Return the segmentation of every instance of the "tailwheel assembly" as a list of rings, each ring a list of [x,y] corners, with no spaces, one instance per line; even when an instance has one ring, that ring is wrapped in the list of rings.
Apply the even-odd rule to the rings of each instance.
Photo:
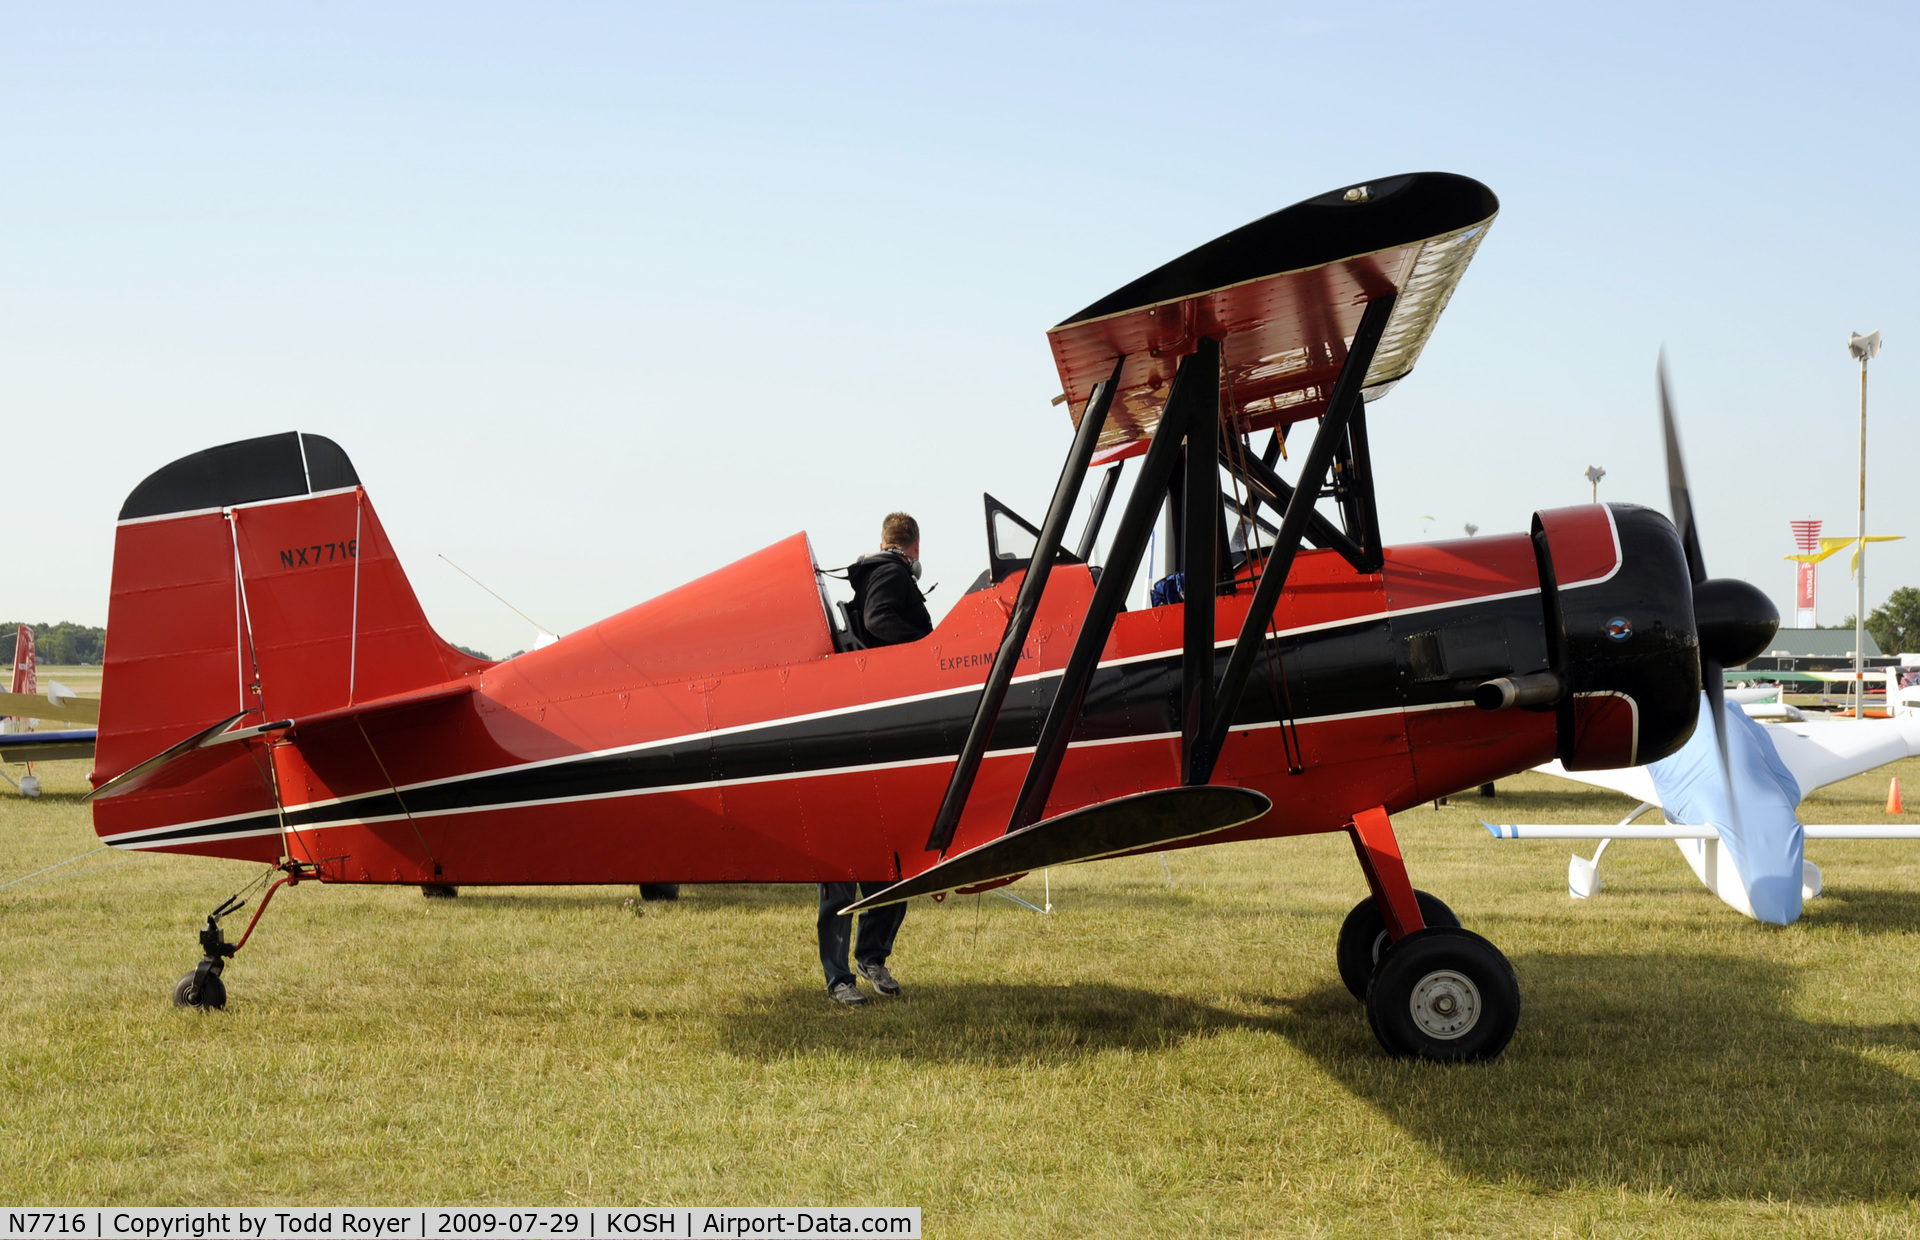
[[[222,919],[243,908],[250,890],[276,871],[269,870],[253,883],[225,900],[211,912],[198,935],[203,957],[194,968],[178,980],[172,990],[174,1006],[205,1011],[225,1009],[227,994],[222,975],[225,965],[247,941],[275,893],[284,885],[295,885],[304,877],[313,877],[313,873],[298,862],[288,862],[279,868],[285,873],[267,887],[253,916],[238,942],[227,943],[221,925]]]
[[[1511,1039],[1519,1019],[1520,997],[1516,976],[1504,955],[1483,937],[1456,927],[1436,927],[1410,933],[1391,946],[1374,973],[1365,999],[1370,1023],[1379,1043],[1394,1057],[1449,1062],[1488,1060],[1498,1055]]]
[[[1369,896],[1351,910],[1341,928],[1336,945],[1336,962],[1342,980],[1355,999],[1365,1002],[1369,985],[1391,942],[1386,923],[1373,897]],[[1445,903],[1426,891],[1414,891],[1423,922],[1429,927],[1459,928],[1461,922]]]

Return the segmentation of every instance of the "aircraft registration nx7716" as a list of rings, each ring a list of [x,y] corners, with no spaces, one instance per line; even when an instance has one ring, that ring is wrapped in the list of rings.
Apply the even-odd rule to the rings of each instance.
[[[1741,662],[1771,636],[1778,617],[1752,586],[1694,577],[1682,534],[1663,514],[1624,504],[1536,512],[1530,533],[1386,548],[1379,537],[1368,408],[1410,372],[1498,208],[1488,188],[1461,176],[1421,172],[1340,188],[1233,230],[1104,297],[1049,332],[1075,433],[1055,491],[1037,527],[990,506],[988,571],[921,642],[860,650],[835,618],[804,533],[505,663],[469,658],[434,635],[347,455],[328,438],[292,432],[210,448],[163,467],[131,492],[117,529],[93,806],[97,832],[113,846],[252,859],[283,871],[276,880],[405,884],[892,881],[866,904],[1001,883],[1045,865],[1228,841],[1346,831],[1370,891],[1340,931],[1338,967],[1389,1053],[1447,1060],[1497,1056],[1517,1026],[1519,987],[1505,956],[1408,881],[1389,814],[1559,757],[1571,770],[1648,762],[1675,751],[1694,731],[1703,667]],[[200,931],[205,957],[174,991],[181,1004],[220,1006],[232,899]],[[1122,607],[1163,505],[1175,530],[1167,606]],[[1121,461],[1140,461],[1103,565],[1088,564]],[[1084,533],[1069,547],[1066,531],[1084,479],[1104,468]],[[1275,472],[1289,427],[1310,428],[1294,485]]]

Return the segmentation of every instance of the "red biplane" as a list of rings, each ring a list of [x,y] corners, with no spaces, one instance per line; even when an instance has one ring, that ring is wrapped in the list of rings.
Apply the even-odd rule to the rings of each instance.
[[[284,871],[269,888],[303,880],[427,885],[893,881],[863,905],[1006,881],[1041,867],[1172,846],[1347,831],[1370,889],[1339,934],[1337,965],[1389,1053],[1458,1060],[1498,1055],[1519,1019],[1518,983],[1502,954],[1408,882],[1389,814],[1557,758],[1571,770],[1643,763],[1675,751],[1695,728],[1704,662],[1739,663],[1778,623],[1764,595],[1690,571],[1691,525],[1633,505],[1592,505],[1535,513],[1531,533],[1397,547],[1380,543],[1366,407],[1408,374],[1498,209],[1494,194],[1470,178],[1424,172],[1331,191],[1222,236],[1103,298],[1049,333],[1076,432],[1046,516],[1015,549],[990,501],[989,570],[921,642],[862,650],[837,620],[802,534],[506,663],[469,658],[432,632],[348,456],[328,438],[291,432],[212,448],[169,464],[134,489],[118,520],[93,805],[97,832],[112,846],[256,860]],[[179,1003],[221,1006],[229,900],[200,931],[205,958],[175,989]],[[1163,505],[1174,529],[1164,605],[1128,611],[1123,604]],[[1121,460],[1141,458],[1103,566],[1088,564]],[[1289,427],[1317,423],[1292,485],[1276,472]],[[1083,537],[1065,546],[1083,479],[1106,466]]]

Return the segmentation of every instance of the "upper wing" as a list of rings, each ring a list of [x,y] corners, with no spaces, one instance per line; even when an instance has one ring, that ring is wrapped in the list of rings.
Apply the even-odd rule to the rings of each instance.
[[[1078,312],[1049,332],[1062,387],[1076,422],[1095,384],[1109,377],[1115,357],[1127,357],[1099,447],[1105,460],[1130,454],[1155,428],[1179,363],[1205,337],[1222,343],[1222,417],[1239,417],[1249,430],[1316,418],[1324,411],[1367,301],[1390,292],[1399,295],[1365,379],[1365,395],[1372,400],[1409,372],[1499,207],[1488,187],[1468,178],[1444,173],[1415,173],[1336,190],[1276,212],[1193,250]]]

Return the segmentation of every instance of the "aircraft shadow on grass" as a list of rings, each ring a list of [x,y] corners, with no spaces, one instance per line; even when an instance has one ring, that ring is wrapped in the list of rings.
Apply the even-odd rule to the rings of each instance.
[[[86,793],[85,789],[68,791],[62,790],[45,789],[43,784],[43,790],[33,798],[10,798],[7,804],[15,804],[25,807],[38,806],[43,807],[62,806],[84,806]],[[13,791],[0,783],[0,793],[9,793]],[[11,768],[17,773],[19,768]]]
[[[1499,1064],[1444,1067],[1387,1060],[1373,1043],[1362,1008],[1337,984],[1292,997],[1248,996],[1249,1013],[1120,985],[915,985],[907,1003],[876,1004],[857,1014],[831,1010],[815,987],[792,987],[719,1018],[718,1032],[730,1051],[755,1059],[831,1051],[882,1058],[1017,1067],[1119,1050],[1150,1053],[1233,1029],[1283,1037],[1359,1098],[1463,1174],[1491,1182],[1525,1181],[1550,1191],[1602,1184],[1698,1199],[1765,1198],[1826,1202],[1912,1197],[1920,1188],[1911,1134],[1920,1128],[1920,1085],[1869,1057],[1874,1050],[1920,1051],[1920,1025],[1853,1026],[1809,1021],[1793,1009],[1794,971],[1728,956],[1587,956],[1534,954],[1515,962],[1529,993],[1516,1041]]]
[[[1800,923],[1810,927],[1842,927],[1870,934],[1899,933],[1920,933],[1920,904],[1910,889],[1865,888],[1848,885],[1827,887],[1818,903],[1809,905]]]
[[[1272,1019],[1232,1012],[1183,997],[1112,984],[953,983],[912,985],[906,1001],[875,1002],[856,1014],[832,1007],[818,986],[792,986],[763,996],[720,1019],[721,1037],[731,1050],[748,1057],[771,1058],[823,1050],[945,1063],[958,1062],[1007,1067],[1119,1050],[1147,1052],[1171,1048],[1194,1037],[1232,1029],[1277,1032]]]
[[[1862,1026],[1809,1021],[1792,1004],[1797,970],[1728,956],[1534,955],[1515,960],[1529,988],[1519,1032],[1501,1064],[1434,1071],[1382,1060],[1355,1019],[1355,1006],[1342,987],[1328,986],[1284,1005],[1278,1029],[1350,1090],[1463,1173],[1494,1182],[1521,1178],[1549,1191],[1602,1184],[1639,1192],[1671,1192],[1697,1199],[1766,1198],[1815,1202],[1912,1197],[1920,1188],[1911,1135],[1920,1123],[1920,1090],[1914,1080],[1869,1058],[1875,1049],[1920,1051],[1920,1023]]]

